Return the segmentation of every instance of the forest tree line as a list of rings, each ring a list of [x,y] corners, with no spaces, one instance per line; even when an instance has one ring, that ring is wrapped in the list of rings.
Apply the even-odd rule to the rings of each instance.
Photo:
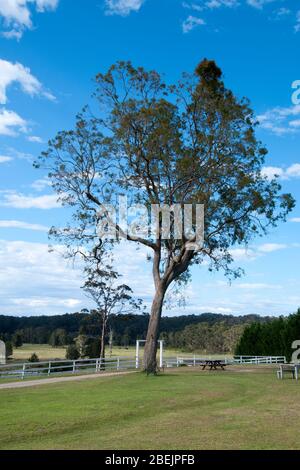
[[[198,351],[210,353],[233,353],[236,346],[246,326],[252,323],[263,323],[270,322],[270,317],[260,317],[256,315],[239,316],[206,313],[199,315],[191,315],[172,317],[162,317],[160,338],[165,340],[166,347],[179,349],[183,351]],[[0,338],[7,342],[11,342],[15,349],[25,343],[36,344],[48,344],[55,347],[75,344],[78,337],[81,341],[86,338],[86,350],[95,355],[97,344],[90,339],[98,339],[101,326],[93,312],[83,311],[83,312],[59,316],[27,317],[16,317],[0,316]],[[149,315],[130,315],[114,315],[110,317],[107,340],[107,345],[111,339],[115,346],[127,347],[135,345],[136,339],[144,339],[146,334],[149,320]]]
[[[235,351],[237,355],[260,355],[264,356],[268,355],[275,356],[286,356],[287,360],[290,362],[293,352],[292,345],[294,341],[300,340],[300,308],[296,313],[287,317],[280,317],[266,323],[254,322],[246,327],[239,341]]]

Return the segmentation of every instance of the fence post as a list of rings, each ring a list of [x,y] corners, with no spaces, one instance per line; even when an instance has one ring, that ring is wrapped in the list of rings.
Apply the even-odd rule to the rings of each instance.
[[[26,364],[24,362],[23,366],[22,375],[22,381],[24,379],[25,375]]]
[[[96,367],[95,372],[97,373],[98,372],[99,364],[98,359],[96,359]]]
[[[74,359],[73,364],[73,368],[72,373],[74,374],[76,371],[76,362]]]
[[[140,346],[140,342],[138,339],[136,342],[136,369],[139,369],[139,356]]]
[[[194,361],[193,362],[195,368],[196,366],[196,357],[194,354]]]
[[[119,372],[120,368],[120,357],[118,357],[117,360],[117,369]]]
[[[51,363],[49,360],[48,371],[48,376],[50,376],[51,372]]]
[[[159,367],[162,368],[163,368],[164,364],[164,340],[159,340]]]
[[[177,362],[177,367],[179,367],[179,360],[177,356],[176,364]]]

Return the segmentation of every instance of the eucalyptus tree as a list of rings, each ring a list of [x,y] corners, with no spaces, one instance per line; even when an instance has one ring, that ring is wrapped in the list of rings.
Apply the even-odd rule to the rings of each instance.
[[[118,241],[123,239],[146,247],[151,261],[155,288],[144,354],[144,368],[149,373],[156,372],[156,354],[160,320],[165,297],[170,286],[187,279],[193,265],[208,264],[209,270],[223,270],[226,276],[238,276],[242,273],[233,263],[231,249],[235,246],[246,245],[256,237],[265,234],[285,218],[295,204],[291,195],[282,193],[277,178],[270,181],[261,173],[267,151],[256,137],[256,121],[247,99],[238,99],[224,84],[221,71],[214,62],[204,59],[193,74],[185,74],[178,83],[168,86],[157,72],[133,67],[131,63],[123,62],[112,65],[106,73],[97,74],[92,102],[78,116],[73,130],[60,132],[49,144],[49,148],[42,155],[39,163],[49,168],[51,180],[63,203],[71,207],[73,214],[72,223],[63,230],[52,229],[52,234],[80,252],[84,243],[91,248],[99,237],[97,228],[105,213],[109,224],[114,224]],[[204,242],[195,244],[197,231],[195,213],[192,219],[192,230],[183,231],[181,238],[172,233],[164,237],[162,217],[158,215],[156,231],[128,233],[121,224],[110,218],[105,207],[116,206],[119,195],[127,196],[129,204],[143,204],[148,210],[152,207],[205,205]],[[174,217],[170,224],[174,228]]]

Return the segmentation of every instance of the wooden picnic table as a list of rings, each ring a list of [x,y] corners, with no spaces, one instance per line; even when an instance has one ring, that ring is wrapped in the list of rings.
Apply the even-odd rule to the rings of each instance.
[[[208,368],[209,366],[210,370],[216,370],[219,368],[221,368],[223,370],[225,370],[226,365],[224,361],[218,360],[204,360],[202,366],[202,370],[205,370],[207,366]]]

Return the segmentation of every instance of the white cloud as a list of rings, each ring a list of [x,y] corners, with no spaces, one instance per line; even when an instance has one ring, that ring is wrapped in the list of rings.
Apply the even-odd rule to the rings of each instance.
[[[234,248],[229,251],[235,262],[253,261],[262,256],[266,254],[289,248],[288,245],[275,243],[266,243],[260,245],[243,248]]]
[[[119,245],[116,246],[114,253],[115,265],[118,266],[119,273],[123,276],[122,281],[128,284],[133,290],[136,296],[140,297],[146,300],[146,302],[150,302],[154,293],[151,264],[147,262],[147,254],[152,254],[150,249],[143,246],[138,247],[135,243],[122,241]],[[140,273],[137,277],[136,273]]]
[[[24,308],[37,309],[41,309],[45,310],[45,308],[50,309],[55,305],[55,308],[60,307],[71,309],[74,309],[82,304],[82,300],[76,299],[63,299],[52,297],[32,297],[30,298],[16,298],[12,299],[12,303],[20,307]]]
[[[261,174],[271,180],[278,176],[279,177],[283,177],[284,173],[284,171],[282,168],[278,167],[268,166],[270,167],[264,167],[261,172]]]
[[[205,25],[205,21],[203,19],[190,15],[189,15],[183,23],[182,25],[182,29],[184,33],[187,33],[191,31],[195,28],[202,25]]]
[[[289,219],[289,222],[298,223],[300,223],[300,217],[296,217]]]
[[[234,248],[230,250],[229,251],[235,262],[246,261],[251,261],[257,258],[257,253],[251,248]]]
[[[297,132],[299,127],[300,131],[300,126],[297,125],[298,120],[292,119],[300,115],[300,105],[294,105],[294,106],[283,108],[285,107],[277,107],[270,110],[261,115],[257,116],[257,119],[260,124],[260,127],[273,133],[278,135],[291,134]]]
[[[5,31],[1,33],[1,36],[5,37],[7,39],[16,39],[18,42],[21,39],[23,34],[22,31],[12,30],[8,31]]]
[[[40,143],[40,144],[44,143],[43,139],[41,137],[37,136],[28,136],[27,139],[29,142],[36,143]]]
[[[274,13],[276,17],[276,18],[280,18],[290,15],[292,13],[290,9],[283,7],[280,8],[274,12]]]
[[[261,9],[266,5],[278,0],[247,0],[247,4],[257,9]]]
[[[59,208],[62,206],[57,201],[57,195],[53,194],[49,195],[38,196],[26,195],[12,191],[2,191],[3,197],[2,201],[0,201],[0,206],[13,208],[20,209],[41,209],[45,210]]]
[[[57,251],[49,253],[48,244],[38,243],[32,243],[21,241],[8,241],[0,240],[0,261],[1,269],[0,274],[1,294],[1,311],[5,314],[27,315],[32,314],[55,314],[66,313],[67,308],[72,311],[90,305],[80,288],[82,283],[81,267],[63,259],[59,251],[63,251],[63,247],[56,247]]]
[[[206,8],[213,9],[219,8],[223,6],[230,8],[236,7],[240,5],[239,4],[238,0],[210,0],[205,3]]]
[[[93,303],[85,296],[81,288],[83,282],[82,267],[78,258],[76,263],[71,260],[67,260],[62,257],[64,246],[54,246],[54,251],[50,253],[48,245],[43,243],[32,243],[21,241],[8,241],[0,240],[0,283],[1,287],[0,310],[5,314],[55,314],[78,310],[85,307],[92,307]],[[143,297],[147,306],[150,302],[154,293],[150,262],[146,263],[146,254],[147,250],[143,247],[138,251],[135,244],[125,242],[116,247],[116,263],[122,275],[121,281],[131,286],[137,296]]]
[[[239,289],[252,290],[271,289],[281,289],[282,287],[283,286],[273,284],[259,283],[240,283],[232,286]]]
[[[6,163],[11,161],[13,160],[12,157],[6,156],[1,156],[0,154],[0,164],[2,163]]]
[[[129,15],[131,12],[135,12],[139,11],[141,7],[144,2],[144,0],[105,0],[106,10],[106,14],[112,15],[117,14],[115,15],[125,16]]]
[[[287,177],[299,177],[300,175],[300,164],[296,163],[287,168],[286,173]]]
[[[276,176],[282,179],[286,180],[294,178],[299,178],[300,176],[300,163],[296,163],[289,166],[289,167],[285,169],[280,167],[271,167],[273,166],[265,167],[263,168],[261,174],[271,180],[275,178]]]
[[[54,253],[48,253],[48,244],[0,240],[0,282],[1,288],[0,309],[5,314],[25,315],[34,314],[57,314],[94,306],[80,289],[83,283],[82,273],[80,263],[73,265],[73,261],[67,261],[60,256],[64,248],[56,245]],[[284,286],[272,282],[262,281],[256,279],[230,285],[226,282],[208,276],[207,281],[212,283],[209,287],[203,280],[204,273],[197,277],[198,268],[194,266],[193,271],[195,275],[191,284],[186,287],[185,291],[187,302],[186,308],[177,308],[173,310],[164,309],[164,315],[197,314],[209,311],[213,312],[242,314],[249,313],[281,314],[293,311],[299,302],[299,296],[292,299],[287,295],[282,296]],[[116,263],[123,276],[122,281],[132,287],[136,295],[144,299],[145,304],[149,307],[153,296],[153,283],[151,271],[151,263],[146,263],[147,248],[142,247],[137,252],[135,244],[122,242],[116,249]],[[251,252],[257,257],[267,254],[258,251],[262,244],[252,248]],[[268,299],[266,291],[271,292]]]
[[[31,96],[38,95],[43,96],[50,100],[55,100],[55,97],[50,93],[44,90],[43,86],[37,78],[32,75],[30,69],[26,67],[19,63],[14,63],[1,59],[0,60],[0,104],[7,104],[7,89],[11,84],[16,83],[20,85],[23,92]]]
[[[280,1],[281,0],[246,0],[243,2],[239,0],[202,0],[198,0],[199,4],[196,0],[194,2],[186,1],[182,2],[182,7],[188,9],[193,10],[199,12],[212,12],[217,9],[224,8],[234,9],[245,5],[245,4],[258,10],[263,10],[264,6]],[[293,10],[283,7],[275,9],[272,13],[273,16],[269,17],[269,19],[281,19],[291,14]],[[295,27],[296,32],[300,30],[300,10],[297,16],[297,23]],[[189,32],[193,27],[193,22],[190,24],[188,23],[186,32]],[[214,31],[218,31],[217,29]]]
[[[299,32],[300,30],[300,10],[299,10],[296,15],[296,24],[294,28],[295,30],[295,32]]]
[[[183,8],[192,9],[190,10],[199,11],[197,12],[202,11],[204,10],[204,7],[195,3],[191,3],[183,2],[182,4]]]
[[[31,187],[35,190],[39,192],[42,191],[47,188],[51,187],[51,180],[48,178],[44,178],[34,181],[31,185]]]
[[[14,159],[14,158],[22,160],[25,160],[30,163],[33,163],[34,159],[34,156],[28,153],[22,152],[19,151],[12,147],[8,147],[6,150],[7,154],[12,158]]]
[[[43,232],[47,232],[49,231],[49,227],[44,226],[44,225],[28,223],[26,222],[14,220],[0,220],[0,228],[8,229],[13,228],[27,230],[38,231]]]
[[[12,29],[4,33],[4,36],[10,39],[14,37],[20,39],[24,30],[32,28],[31,12],[32,12],[31,6],[35,8],[37,12],[41,13],[47,11],[55,10],[58,4],[59,0],[0,0],[0,16],[4,17],[5,27],[11,27]]]
[[[267,244],[263,244],[258,247],[258,251],[264,253],[270,253],[284,249],[288,248],[288,246],[284,244],[270,243],[265,243]]]
[[[24,133],[28,132],[28,123],[16,113],[13,111],[2,108],[0,111],[0,135],[12,136],[16,136],[20,132]]]
[[[294,128],[300,128],[300,121],[299,119],[297,120],[290,121],[289,125]]]
[[[183,8],[185,8],[190,9],[195,11],[212,10],[217,9],[222,7],[233,8],[239,6],[240,4],[239,0],[207,0],[200,5],[196,3],[192,3],[184,2],[182,4]]]

